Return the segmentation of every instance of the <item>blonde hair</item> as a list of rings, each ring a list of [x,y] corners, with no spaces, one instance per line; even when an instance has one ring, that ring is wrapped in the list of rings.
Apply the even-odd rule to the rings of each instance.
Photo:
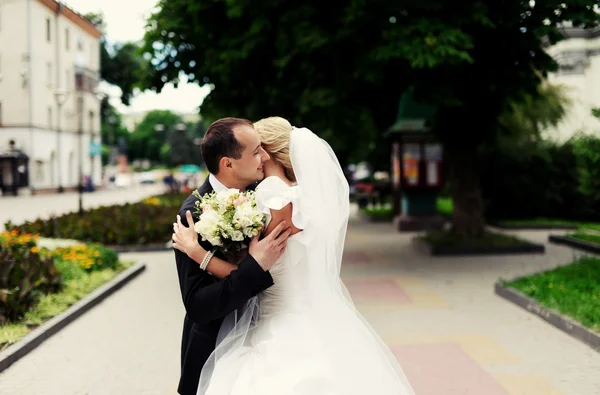
[[[289,121],[281,117],[269,117],[260,120],[254,123],[254,127],[261,139],[263,147],[271,157],[274,160],[283,166],[287,178],[292,182],[296,182],[296,178],[293,169],[289,152],[290,140],[292,126]]]

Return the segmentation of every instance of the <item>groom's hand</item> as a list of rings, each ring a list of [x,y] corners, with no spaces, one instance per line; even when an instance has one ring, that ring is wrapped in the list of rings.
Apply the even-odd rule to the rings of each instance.
[[[282,255],[284,253],[287,246],[287,240],[291,233],[292,229],[288,226],[286,221],[281,221],[271,233],[262,240],[259,241],[259,236],[256,236],[251,242],[249,246],[249,253],[265,271],[270,270],[273,265]]]

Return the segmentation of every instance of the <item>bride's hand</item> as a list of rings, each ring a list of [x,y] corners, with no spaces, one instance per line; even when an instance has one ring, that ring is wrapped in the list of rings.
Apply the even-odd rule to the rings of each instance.
[[[194,228],[194,221],[191,213],[188,209],[186,213],[186,217],[189,227],[185,227],[181,222],[181,217],[177,214],[177,222],[173,224],[173,232],[172,239],[174,248],[188,255],[195,249],[202,248],[198,243],[198,235]]]

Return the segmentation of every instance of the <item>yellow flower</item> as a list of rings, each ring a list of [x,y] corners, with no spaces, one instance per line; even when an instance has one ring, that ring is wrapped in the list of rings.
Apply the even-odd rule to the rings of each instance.
[[[35,254],[39,253],[39,251],[40,251],[38,247],[32,247],[31,250],[31,252]]]

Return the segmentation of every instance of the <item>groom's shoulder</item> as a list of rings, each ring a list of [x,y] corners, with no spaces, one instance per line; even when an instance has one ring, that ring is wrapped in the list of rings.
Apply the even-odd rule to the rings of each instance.
[[[199,200],[194,194],[190,194],[186,199],[181,206],[179,210],[179,214],[183,216],[187,210],[193,210],[195,207],[195,203]],[[201,196],[207,193],[210,193],[212,189],[208,180],[200,187],[196,190]]]

